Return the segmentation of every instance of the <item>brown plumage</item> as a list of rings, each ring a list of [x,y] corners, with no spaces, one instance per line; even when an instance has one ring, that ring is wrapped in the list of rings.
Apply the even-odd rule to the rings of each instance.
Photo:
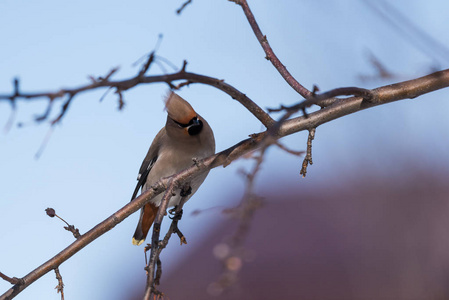
[[[170,93],[166,100],[166,109],[168,114],[166,124],[159,132],[154,139],[146,156],[141,166],[138,177],[138,182],[133,194],[132,200],[136,197],[139,190],[145,191],[153,184],[161,178],[175,174],[193,165],[193,159],[202,159],[215,153],[215,142],[212,130],[206,121],[194,111],[190,104],[175,93]],[[151,200],[141,211],[139,222],[133,237],[133,244],[138,245],[142,244],[145,239],[158,211],[163,195],[162,193]],[[204,172],[195,178],[190,182],[191,192],[187,197],[190,198],[197,190],[207,176],[208,172]],[[169,200],[169,206],[174,206],[178,204],[181,198],[179,189],[177,189],[174,196]]]

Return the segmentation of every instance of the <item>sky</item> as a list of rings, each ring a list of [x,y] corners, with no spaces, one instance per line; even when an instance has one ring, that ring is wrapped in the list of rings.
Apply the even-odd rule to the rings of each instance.
[[[20,78],[20,89],[27,92],[54,91],[63,87],[76,87],[89,82],[88,76],[105,76],[112,68],[120,67],[113,79],[125,79],[135,75],[139,69],[134,63],[157,47],[158,63],[151,66],[148,74],[161,74],[175,71],[186,59],[188,71],[222,79],[246,94],[263,108],[290,105],[301,100],[267,60],[240,8],[229,1],[194,0],[179,16],[175,12],[184,1],[88,1],[64,2],[49,0],[34,2],[5,0],[0,2],[0,94],[11,93],[13,78]],[[19,101],[11,129],[3,130],[11,114],[10,103],[0,102],[0,271],[10,276],[23,276],[73,242],[73,236],[62,228],[63,222],[46,216],[44,210],[50,206],[68,222],[85,232],[112,214],[128,202],[135,186],[138,170],[153,138],[166,121],[162,100],[168,89],[166,84],[139,85],[124,93],[125,107],[119,112],[117,96],[110,92],[100,103],[104,90],[86,92],[76,97],[60,124],[51,129],[48,121],[38,123],[33,120],[46,110],[47,98],[31,102]],[[404,36],[362,0],[324,1],[289,1],[272,2],[248,1],[261,28],[279,58],[300,83],[310,89],[315,83],[323,91],[342,86],[356,86],[371,88],[428,74],[438,61],[438,69],[449,67],[449,56],[430,55]],[[412,100],[402,101],[363,111],[320,126],[317,130],[313,151],[314,163],[304,180],[298,175],[302,160],[276,149],[269,150],[256,185],[259,191],[268,190],[279,180],[313,188],[324,186],[331,189],[363,172],[381,176],[401,176],[399,165],[405,163],[447,170],[449,145],[448,90],[442,90]],[[111,290],[111,282],[116,286],[125,275],[141,282],[145,281],[143,249],[132,245],[131,240],[139,215],[134,214],[63,264],[60,269],[65,285],[66,297],[72,299],[123,299],[128,292],[127,288]],[[213,230],[221,210],[235,205],[243,193],[244,184],[238,170],[251,168],[252,161],[242,159],[227,167],[212,170],[203,185],[186,206],[182,227],[189,244],[180,248],[174,239],[163,254],[167,272],[174,270],[177,261],[189,253],[207,232]],[[244,107],[219,90],[198,83],[178,91],[209,123],[214,131],[218,151],[228,148],[253,133],[262,131],[263,127]],[[434,39],[449,48],[447,1],[394,1],[394,6]],[[53,288],[57,283],[53,273],[49,273],[20,294],[17,299],[34,299],[37,294],[43,299],[60,299]],[[390,80],[378,79],[361,81],[360,76],[376,75],[367,57],[370,51],[397,77]],[[292,149],[305,150],[307,133],[299,133],[281,140]],[[10,288],[10,283],[0,281],[0,294]],[[188,213],[198,209],[207,210],[194,218]],[[51,116],[56,117],[60,108],[58,101]]]

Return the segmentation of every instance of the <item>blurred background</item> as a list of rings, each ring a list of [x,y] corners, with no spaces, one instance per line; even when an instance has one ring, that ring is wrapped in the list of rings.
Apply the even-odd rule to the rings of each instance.
[[[233,288],[218,295],[210,286],[221,276],[222,268],[214,250],[233,233],[236,223],[221,211],[235,206],[241,199],[246,184],[238,170],[249,170],[254,161],[242,159],[227,167],[212,170],[203,185],[185,207],[181,227],[189,244],[181,247],[174,238],[162,254],[163,274],[160,289],[171,299],[208,299],[212,298],[253,299],[293,298],[308,299],[449,299],[449,241],[447,235],[449,211],[449,145],[448,90],[441,90],[421,97],[363,111],[317,127],[313,150],[313,163],[304,179],[299,176],[302,159],[273,148],[269,150],[256,181],[256,193],[264,198],[264,206],[257,211],[245,247],[249,254]],[[27,2],[7,0],[0,2],[0,94],[12,93],[12,78],[19,77],[22,91],[33,92],[80,86],[88,82],[88,76],[104,76],[114,67],[121,67],[114,79],[124,79],[135,75],[140,68],[133,63],[154,49],[159,35],[163,35],[157,54],[179,67],[186,58],[189,71],[223,79],[246,94],[263,108],[294,104],[301,100],[267,60],[239,6],[227,1],[194,0],[179,16],[175,12],[185,1],[81,1],[66,3],[50,0]],[[48,206],[84,233],[127,203],[135,186],[138,170],[153,138],[165,122],[162,99],[168,88],[165,84],[140,85],[124,93],[125,107],[119,112],[117,97],[111,92],[100,102],[105,90],[87,92],[75,98],[62,122],[51,130],[48,122],[37,123],[33,120],[47,109],[47,100],[20,102],[12,117],[10,103],[0,102],[0,271],[9,276],[22,277],[73,242],[73,235],[63,229],[63,223],[44,214]],[[415,1],[399,0],[390,5],[383,1],[344,0],[336,2],[322,1],[303,1],[249,2],[261,28],[278,56],[297,80],[310,89],[316,83],[322,91],[343,86],[375,87],[418,77],[449,66],[448,2],[443,0]],[[134,214],[60,266],[66,299],[140,299],[145,283],[143,247],[135,247],[130,243],[139,215]],[[214,130],[218,152],[263,129],[255,118],[228,95],[208,86],[194,84],[178,92],[206,119]],[[61,299],[54,288],[57,284],[54,273],[49,273],[21,293],[16,299]],[[307,133],[300,133],[281,140],[294,150],[306,150]],[[174,69],[160,58],[148,74],[162,74]],[[9,282],[0,281],[0,294],[10,288]],[[386,71],[382,77],[375,65],[378,60]],[[60,108],[56,104],[51,116],[56,117]],[[11,117],[14,125],[8,130],[6,126]]]

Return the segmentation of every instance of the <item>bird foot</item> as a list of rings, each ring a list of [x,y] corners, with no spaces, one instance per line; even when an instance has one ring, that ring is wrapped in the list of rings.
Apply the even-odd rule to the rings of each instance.
[[[186,187],[182,189],[181,188],[180,196],[183,197],[189,196],[191,194],[192,190],[191,186],[187,186],[189,187]]]

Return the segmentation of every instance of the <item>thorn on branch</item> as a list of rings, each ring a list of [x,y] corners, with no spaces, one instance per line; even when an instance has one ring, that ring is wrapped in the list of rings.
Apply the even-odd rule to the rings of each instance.
[[[193,0],[189,0],[185,2],[184,2],[180,8],[176,10],[176,12],[178,15],[181,14],[181,13],[186,7],[188,5],[193,2],[191,1]]]
[[[186,67],[188,63],[185,59],[183,62],[183,66],[182,67],[180,73],[185,73],[186,71]]]
[[[65,229],[68,231],[72,232],[72,233],[77,240],[81,235],[79,232],[79,229],[75,228],[75,226],[74,225],[70,225],[63,219],[56,214],[54,209],[52,208],[48,208],[44,210],[50,218],[56,217],[55,216],[64,222],[67,226],[64,226],[64,230]]]
[[[61,295],[61,300],[64,300],[64,292],[63,290],[64,286],[61,274],[60,275],[59,269],[57,266],[54,270],[56,275],[56,279],[58,280],[58,285],[54,288],[57,289],[57,293],[60,293]]]
[[[304,179],[305,176],[306,178],[307,168],[309,164],[311,165],[313,164],[312,157],[312,142],[315,136],[316,128],[313,128],[309,130],[309,133],[307,143],[307,150],[306,155],[303,161],[302,166],[300,173]]]
[[[181,71],[178,72],[180,73],[185,73],[186,71],[187,64],[187,60],[184,59],[183,63],[182,61],[182,66]]]
[[[12,284],[15,285],[20,285],[24,284],[24,280],[21,278],[13,277],[11,278],[7,276],[1,272],[0,271],[0,276],[3,280],[7,281]]]

